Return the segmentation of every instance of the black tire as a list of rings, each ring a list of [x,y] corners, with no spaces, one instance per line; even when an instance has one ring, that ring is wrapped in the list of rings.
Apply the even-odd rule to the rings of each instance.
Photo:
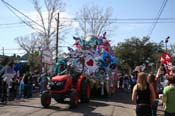
[[[82,103],[89,103],[91,94],[91,90],[90,83],[88,79],[84,79],[81,84],[80,97],[81,104]]]
[[[70,94],[70,108],[76,108],[78,106],[79,98],[78,93],[76,91],[72,91]]]
[[[44,108],[48,108],[51,102],[51,97],[49,93],[47,92],[43,92],[41,95],[41,103]]]

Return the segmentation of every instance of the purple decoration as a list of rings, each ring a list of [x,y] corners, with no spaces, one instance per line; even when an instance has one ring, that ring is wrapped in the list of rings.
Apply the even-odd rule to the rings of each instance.
[[[75,51],[70,47],[68,47],[68,50],[71,52]]]

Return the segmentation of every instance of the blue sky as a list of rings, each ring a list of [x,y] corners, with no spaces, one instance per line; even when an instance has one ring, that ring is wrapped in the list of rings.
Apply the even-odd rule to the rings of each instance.
[[[110,7],[113,9],[112,12],[112,17],[110,18],[119,19],[133,19],[156,18],[157,15],[162,4],[164,0],[64,0],[62,1],[66,2],[65,12],[72,17],[76,15],[74,14],[83,6],[81,5],[90,4],[96,4],[100,7],[105,9],[106,8]],[[9,11],[5,5],[1,2],[0,3],[0,16],[1,14],[0,23],[0,54],[2,54],[2,49],[4,46],[5,52],[4,50],[5,55],[9,55],[13,53],[16,53],[20,55],[24,53],[24,51],[15,48],[19,48],[18,44],[14,41],[14,38],[25,35],[32,31],[29,27],[26,26],[21,24],[13,25],[2,25],[4,24],[8,24],[16,22],[20,22],[18,18]],[[123,41],[128,38],[133,37],[133,36],[141,38],[149,33],[152,27],[152,23],[114,23],[113,26],[113,33],[108,39],[112,40],[113,45]],[[166,36],[170,36],[170,39],[168,45],[171,43],[171,44],[175,44],[175,24],[175,20],[171,20],[171,21],[168,20],[164,22],[174,22],[174,23],[157,23],[156,27],[151,35],[151,41],[159,43],[161,40],[165,40]],[[33,12],[33,10],[32,3],[28,0],[5,0],[16,8],[23,12]],[[161,18],[175,18],[175,0],[168,0],[168,1],[160,17]],[[69,36],[73,36],[75,35],[71,35]],[[144,21],[147,22],[149,21]]]

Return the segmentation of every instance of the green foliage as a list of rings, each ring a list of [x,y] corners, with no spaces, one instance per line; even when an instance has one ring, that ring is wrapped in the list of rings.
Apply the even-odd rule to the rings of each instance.
[[[6,65],[7,65],[10,59],[9,57],[5,56],[2,57],[1,55],[2,58],[1,65],[5,66]]]
[[[37,70],[35,69],[40,70],[41,66],[41,57],[39,53],[39,51],[37,51],[33,52],[34,53],[29,54],[28,63],[30,67],[30,70]]]
[[[128,39],[126,39],[125,42],[121,42],[116,45],[118,46],[114,46],[114,50],[115,54],[119,59],[119,67],[122,69],[127,70],[129,68],[133,69],[136,66],[144,64],[149,65],[149,63],[154,63],[158,62],[158,61],[160,54],[161,53],[163,52],[162,45],[160,42],[159,44],[152,42],[150,42],[148,37],[143,37],[142,39],[134,37]]]

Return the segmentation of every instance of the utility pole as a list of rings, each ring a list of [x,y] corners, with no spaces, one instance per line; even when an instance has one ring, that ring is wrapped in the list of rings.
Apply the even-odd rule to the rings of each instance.
[[[166,51],[167,53],[167,44],[170,37],[169,36],[165,39]]]
[[[56,20],[57,21],[57,25],[56,38],[56,63],[58,59],[58,46],[59,34],[59,13],[58,11],[58,16]]]

